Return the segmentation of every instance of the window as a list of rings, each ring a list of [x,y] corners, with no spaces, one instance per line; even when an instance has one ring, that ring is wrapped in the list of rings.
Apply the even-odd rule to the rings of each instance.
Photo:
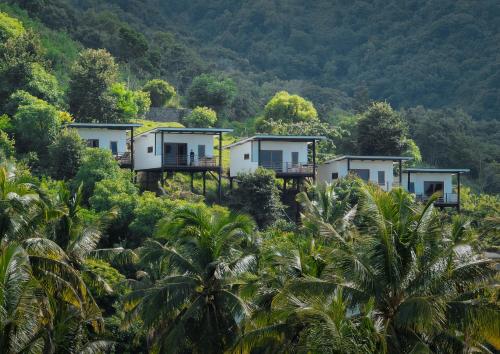
[[[292,165],[298,165],[299,161],[299,153],[297,152],[292,152]]]
[[[202,158],[205,157],[205,145],[198,145],[198,158]]]
[[[338,174],[339,173],[335,172],[333,173],[332,174],[332,180],[334,180],[338,179]]]
[[[251,161],[254,162],[258,162],[258,142],[256,141],[252,141],[251,144]]]
[[[409,185],[409,190],[407,190],[411,193],[415,193],[415,186],[414,182],[410,182]]]
[[[350,171],[355,174],[360,178],[364,180],[365,181],[369,181],[370,177],[370,170],[368,169],[351,169]]]
[[[440,181],[424,181],[424,192],[425,196],[430,196],[437,192],[442,192],[444,183]]]
[[[378,171],[378,184],[383,186],[384,184],[385,186],[385,171]]]
[[[268,169],[272,169],[278,171],[282,171],[283,167],[283,151],[281,150],[261,150],[260,165],[261,166]]]
[[[245,155],[244,153],[244,160],[249,160],[250,158],[250,154],[246,153]]]
[[[153,146],[148,146],[147,148],[147,152],[150,153],[154,152],[153,151]]]
[[[117,155],[118,153],[117,142],[115,141],[111,141],[110,144],[110,149],[113,155]]]
[[[87,139],[87,146],[93,148],[98,148],[99,146],[99,139]]]

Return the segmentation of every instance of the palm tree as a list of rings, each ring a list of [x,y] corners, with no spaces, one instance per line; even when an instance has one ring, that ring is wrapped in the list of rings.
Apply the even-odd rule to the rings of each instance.
[[[15,171],[13,166],[0,166],[0,239],[9,240],[14,240],[29,234],[33,231],[35,223],[32,221],[36,217],[42,206],[37,188],[33,184],[20,182],[15,175]]]
[[[323,249],[319,254],[326,264],[322,271],[291,276],[287,270],[281,289],[273,293],[267,313],[256,315],[245,325],[245,333],[234,350],[249,352],[254,348],[270,348],[273,342],[276,348],[286,348],[290,352],[374,352],[407,353],[418,351],[452,353],[459,352],[488,351],[485,342],[496,344],[494,338],[499,329],[499,306],[485,300],[492,274],[491,261],[482,257],[470,246],[475,236],[466,220],[457,217],[451,224],[443,221],[442,215],[433,209],[433,200],[424,206],[414,203],[410,195],[401,190],[386,193],[373,186],[365,186],[360,189],[361,195],[358,216],[351,215],[351,210],[347,210],[348,220],[340,213],[335,217],[329,217],[325,210],[334,210],[320,193],[315,194],[318,200],[310,201],[303,195],[305,217],[316,233],[315,238]],[[288,257],[284,251],[276,252],[279,263],[294,267],[303,257]],[[348,225],[355,218],[355,225]]]
[[[249,313],[248,305],[237,295],[237,289],[243,284],[242,276],[253,269],[255,265],[255,257],[247,252],[253,245],[251,234],[255,224],[246,216],[218,212],[206,207],[189,205],[177,208],[159,230],[165,241],[147,240],[141,250],[141,262],[148,271],[148,275],[144,275],[142,280],[135,284],[135,290],[124,298],[129,321],[140,318],[151,334],[152,345],[158,352],[181,352],[185,350],[200,353],[212,353],[221,352],[229,346],[238,332],[240,323]]]
[[[330,237],[334,241],[335,251],[332,255],[331,275],[325,277],[342,286],[352,300],[351,307],[360,311],[362,305],[373,300],[377,320],[383,324],[384,334],[382,344],[385,352],[403,353],[421,350],[445,352],[470,351],[485,349],[480,342],[484,339],[479,329],[499,323],[498,307],[479,300],[478,294],[486,287],[492,275],[491,260],[484,258],[470,246],[475,237],[467,221],[461,218],[455,219],[450,225],[443,222],[442,215],[434,210],[432,198],[424,207],[414,203],[410,195],[400,189],[387,193],[374,186],[364,186],[362,190],[360,209],[362,220],[355,233],[351,234],[350,239],[339,237],[333,230]],[[344,284],[335,281],[335,277],[340,277]],[[326,236],[328,228],[323,227]]]
[[[96,243],[95,233],[84,232],[77,242],[65,244],[69,254],[55,242],[47,237],[52,224],[57,219],[59,224],[65,223],[71,226],[64,229],[70,233],[77,228],[71,225],[72,219],[68,215],[67,210],[59,205],[52,207],[50,198],[39,188],[32,184],[23,183],[17,180],[14,173],[2,167],[0,171],[0,222],[1,236],[0,243],[5,250],[5,255],[9,255],[12,247],[16,247],[13,266],[19,266],[20,274],[25,276],[26,282],[26,301],[20,304],[27,307],[26,315],[31,316],[28,324],[32,323],[31,334],[36,340],[34,343],[26,342],[31,346],[42,344],[45,353],[62,352],[56,345],[54,328],[59,328],[57,321],[60,312],[73,313],[80,330],[85,333],[87,326],[98,333],[104,328],[101,312],[83,279],[81,269],[75,267],[74,256],[78,249],[80,254],[89,251],[89,245]],[[7,324],[4,331],[4,343],[11,337],[12,329],[8,324],[10,320],[6,318]],[[81,348],[92,342],[82,341],[80,346],[74,343],[76,348]],[[25,341],[22,337],[18,339],[14,338],[21,346]],[[28,310],[33,306],[36,310],[36,315],[31,314]],[[8,287],[5,291],[0,288],[0,292],[7,293]],[[103,347],[103,343],[99,343],[96,347]],[[21,280],[19,286],[25,286]],[[22,262],[18,261],[23,255]]]
[[[44,298],[40,296],[36,281],[33,279],[28,255],[23,248],[13,242],[9,243],[4,242],[0,243],[0,347],[3,353],[28,353],[35,352],[41,349],[43,342],[39,334],[43,328],[44,314]]]

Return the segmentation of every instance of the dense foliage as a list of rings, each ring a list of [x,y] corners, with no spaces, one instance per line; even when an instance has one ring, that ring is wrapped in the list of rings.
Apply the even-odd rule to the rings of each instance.
[[[473,9],[468,2],[442,2],[437,12],[434,0],[418,3],[319,1],[307,5],[295,1],[213,2],[59,0],[16,0],[0,3],[0,351],[8,353],[375,353],[490,353],[500,351],[500,320],[498,263],[491,258],[499,252],[500,199],[475,190],[499,192],[498,120],[474,120],[466,113],[453,109],[408,108],[394,111],[388,103],[371,102],[371,98],[388,98],[397,107],[424,101],[428,106],[453,104],[461,97],[470,113],[489,112],[498,87],[493,74],[485,82],[489,90],[471,104],[468,88],[479,91],[477,79],[464,77],[480,64],[482,75],[490,75],[489,51],[460,65],[452,61],[471,35],[479,47],[489,41],[483,33],[496,34],[497,28],[487,29],[498,15],[495,5],[486,0],[473,11],[483,20],[475,24],[465,15]],[[156,193],[145,191],[137,175],[121,168],[109,150],[85,147],[79,136],[64,126],[74,120],[86,122],[127,122],[145,114],[151,104],[161,109],[175,95],[176,103],[194,108],[185,123],[191,126],[234,126],[238,134],[264,133],[326,136],[317,146],[319,161],[341,153],[400,154],[423,157],[423,163],[443,166],[459,164],[472,168],[473,181],[461,190],[462,214],[434,208],[435,195],[424,205],[398,187],[388,193],[353,176],[328,185],[297,184],[291,188],[275,178],[274,172],[260,168],[254,173],[237,175],[231,191],[224,180],[224,206],[213,203],[217,188],[209,173],[206,198],[195,193],[202,181],[194,180],[195,192],[190,192],[188,178],[177,173],[155,187]],[[385,56],[403,58],[408,76],[403,82],[399,64],[388,64]],[[444,67],[438,60],[445,37],[451,62]],[[412,51],[407,48],[409,30],[413,37],[427,39]],[[380,6],[374,23],[363,19]],[[433,72],[444,72],[426,81],[416,80]],[[333,86],[349,91],[354,87],[351,98]],[[437,102],[435,94],[452,95]],[[465,76],[456,81],[458,66]],[[184,37],[189,24],[190,42]],[[480,12],[488,5],[488,16]]]

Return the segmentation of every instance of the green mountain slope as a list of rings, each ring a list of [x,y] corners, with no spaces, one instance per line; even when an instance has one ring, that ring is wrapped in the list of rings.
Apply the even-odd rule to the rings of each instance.
[[[124,51],[119,35],[123,28],[129,28],[148,39],[149,47],[134,64],[136,76],[163,75],[183,91],[196,74],[215,69],[226,72],[237,79],[247,101],[239,115],[253,115],[258,105],[279,87],[305,95],[320,106],[320,113],[327,113],[336,108],[348,109],[352,106],[349,97],[366,88],[371,99],[388,99],[396,108],[423,105],[429,108],[456,107],[464,109],[476,119],[498,120],[500,108],[500,89],[498,53],[500,49],[500,3],[495,0],[474,1],[460,0],[377,0],[373,1],[319,0],[314,2],[297,0],[265,0],[251,1],[217,0],[208,1],[192,0],[179,2],[175,0],[111,0],[106,2],[91,0],[11,0],[28,9],[49,26],[67,30],[73,37],[88,47],[105,47],[114,55],[127,61],[134,48]]]

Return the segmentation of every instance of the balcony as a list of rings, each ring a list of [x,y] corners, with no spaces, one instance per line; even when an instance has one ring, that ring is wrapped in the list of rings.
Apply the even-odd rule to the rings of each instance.
[[[118,152],[113,154],[113,155],[115,159],[121,167],[125,168],[129,168],[132,167],[132,157],[130,151],[126,151],[128,152]]]
[[[295,176],[304,176],[302,177],[313,176],[314,171],[313,164],[305,163],[280,162],[279,162],[261,162],[260,165],[261,167],[275,171],[278,177]]]
[[[190,171],[197,172],[195,171],[219,170],[219,163],[218,158],[214,157],[204,156],[199,157],[198,155],[194,154],[179,154],[174,156],[167,156],[169,155],[163,157],[163,166],[165,170],[178,171]]]
[[[440,206],[453,205],[457,205],[458,203],[458,194],[456,193],[445,193],[435,201],[435,205]],[[416,196],[416,200],[422,202],[426,202],[432,197],[427,195],[417,194]]]

